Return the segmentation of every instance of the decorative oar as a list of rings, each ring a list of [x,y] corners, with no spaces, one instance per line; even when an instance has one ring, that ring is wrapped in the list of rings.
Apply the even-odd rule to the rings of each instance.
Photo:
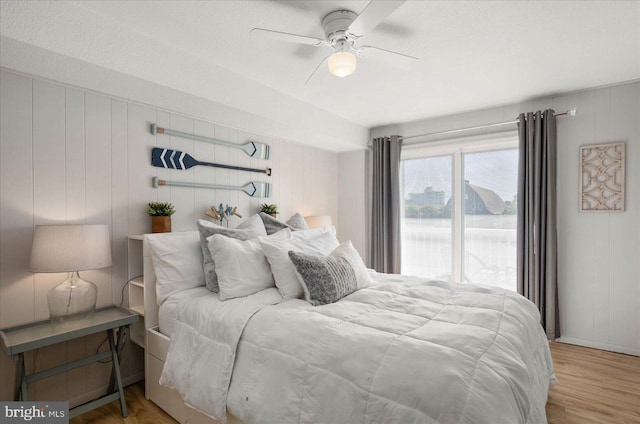
[[[158,188],[160,186],[176,186],[215,189],[238,190],[245,192],[251,197],[262,197],[266,198],[270,197],[271,190],[271,186],[269,183],[261,182],[251,182],[243,186],[218,185],[214,184],[208,184],[162,180],[157,177],[153,177],[152,182],[154,188]]]
[[[159,127],[155,123],[151,125],[151,133],[155,135],[156,133],[166,134],[189,139],[235,148],[243,150],[248,156],[263,159],[270,159],[270,146],[259,142],[251,141],[243,145],[233,143],[196,135]]]
[[[175,150],[159,148],[153,148],[152,153],[151,162],[153,166],[164,168],[184,170],[200,165],[228,169],[262,173],[266,173],[266,175],[271,176],[272,172],[272,168],[262,169],[250,168],[206,162],[202,162],[197,160],[187,153]]]

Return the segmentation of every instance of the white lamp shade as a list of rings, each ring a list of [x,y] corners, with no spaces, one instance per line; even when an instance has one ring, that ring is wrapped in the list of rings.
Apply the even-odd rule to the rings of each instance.
[[[330,72],[334,75],[340,77],[345,77],[352,74],[355,71],[357,63],[357,59],[355,55],[348,51],[338,51],[329,56],[328,61],[328,67]]]
[[[306,223],[310,230],[311,229],[327,226],[332,225],[332,221],[331,216],[308,216],[304,218]]]
[[[55,273],[60,272],[70,272],[108,267],[112,264],[110,239],[108,225],[57,225],[35,226],[29,270],[35,272]]]

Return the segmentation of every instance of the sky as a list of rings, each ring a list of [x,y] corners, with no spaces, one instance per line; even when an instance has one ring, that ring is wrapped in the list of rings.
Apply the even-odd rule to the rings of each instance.
[[[464,179],[468,180],[471,184],[490,189],[497,193],[503,200],[508,201],[512,200],[517,191],[518,153],[517,149],[463,154]],[[436,191],[445,191],[445,202],[451,196],[452,188],[452,171],[453,155],[419,159],[403,160],[404,177],[404,196],[407,197],[409,193],[422,193],[426,187],[431,186]]]

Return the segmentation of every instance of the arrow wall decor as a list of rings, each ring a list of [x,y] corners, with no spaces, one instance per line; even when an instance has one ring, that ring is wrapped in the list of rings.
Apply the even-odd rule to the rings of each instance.
[[[214,167],[228,169],[262,173],[266,173],[266,175],[271,176],[272,172],[272,168],[262,169],[250,168],[206,162],[202,162],[197,160],[187,153],[175,150],[160,148],[153,148],[152,153],[151,162],[153,166],[164,168],[186,170],[198,165]]]
[[[182,132],[160,127],[155,124],[151,124],[151,134],[166,134],[189,139],[235,148],[242,150],[249,156],[261,159],[270,159],[270,146],[259,142],[251,141],[243,145],[228,142]]]

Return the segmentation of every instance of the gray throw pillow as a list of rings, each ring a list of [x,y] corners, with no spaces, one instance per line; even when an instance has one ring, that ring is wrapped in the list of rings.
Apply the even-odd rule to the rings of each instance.
[[[305,299],[314,305],[321,305],[333,303],[346,296],[354,292],[357,288],[357,278],[356,273],[347,259],[339,256],[317,256],[304,254],[289,250],[288,254],[295,267],[298,274],[305,293]]]
[[[292,231],[305,230],[309,229],[302,215],[298,213],[296,213],[289,218],[285,223],[263,212],[262,211],[259,215],[262,220],[264,224],[265,229],[268,235],[273,234],[283,229],[288,228],[292,230]]]
[[[262,221],[257,214],[250,217],[235,228],[227,228],[205,220],[197,220],[197,226],[200,236],[200,242],[203,258],[203,267],[206,286],[210,291],[219,292],[219,288],[217,278],[215,271],[215,264],[208,248],[208,238],[215,234],[219,234],[239,240],[247,240],[261,236],[267,235]]]

